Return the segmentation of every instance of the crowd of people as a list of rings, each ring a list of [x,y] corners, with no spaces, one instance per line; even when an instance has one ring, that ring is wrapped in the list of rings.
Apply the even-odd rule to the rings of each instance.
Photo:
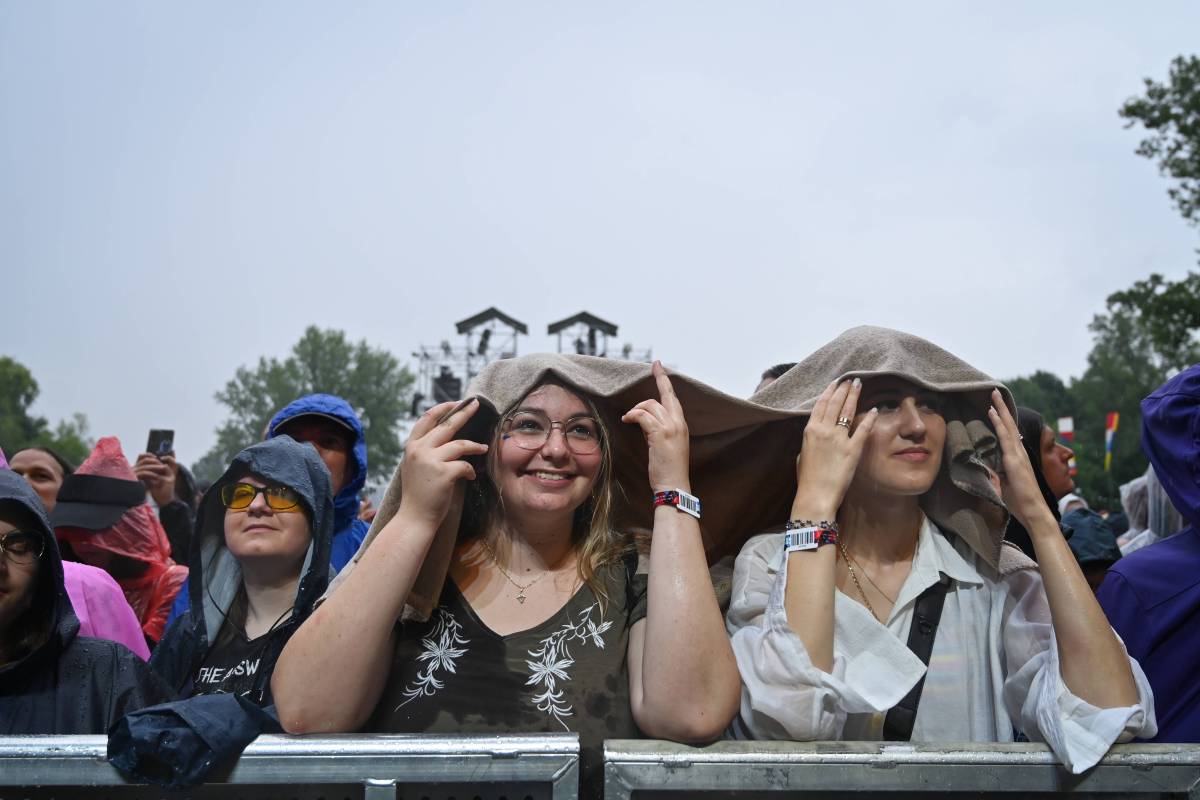
[[[491,362],[470,386],[467,401],[437,405],[413,425],[402,460],[369,527],[358,511],[368,469],[364,427],[347,401],[327,395],[304,396],[284,408],[211,486],[200,487],[172,455],[142,453],[131,465],[116,438],[103,438],[78,468],[44,447],[12,452],[0,476],[0,734],[108,733],[130,716],[205,701],[207,713],[254,721],[245,737],[271,727],[294,733],[371,732],[501,733],[568,730],[580,734],[584,794],[599,795],[604,739],[650,737],[703,745],[723,737],[766,740],[1041,741],[1074,773],[1089,769],[1118,741],[1200,742],[1200,686],[1192,666],[1200,627],[1200,364],[1182,372],[1144,400],[1142,445],[1151,466],[1121,490],[1123,509],[1094,511],[1075,492],[1068,449],[1035,409],[1024,408],[1002,384],[928,341],[898,331],[867,327],[850,329],[806,358],[770,368],[749,400],[734,398],[664,367],[584,356],[534,355]]]

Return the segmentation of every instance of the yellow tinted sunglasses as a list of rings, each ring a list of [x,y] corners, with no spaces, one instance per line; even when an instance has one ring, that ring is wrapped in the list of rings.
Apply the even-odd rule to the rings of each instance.
[[[299,511],[301,499],[299,495],[288,487],[276,485],[261,487],[242,482],[222,486],[220,497],[223,503],[228,509],[238,511],[247,509],[259,493],[263,494],[269,509],[278,512]]]

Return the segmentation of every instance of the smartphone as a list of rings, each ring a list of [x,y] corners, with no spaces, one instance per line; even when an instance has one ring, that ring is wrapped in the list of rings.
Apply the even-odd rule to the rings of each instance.
[[[146,451],[147,452],[159,458],[168,455],[173,455],[174,451],[174,431],[169,429],[150,429]]]

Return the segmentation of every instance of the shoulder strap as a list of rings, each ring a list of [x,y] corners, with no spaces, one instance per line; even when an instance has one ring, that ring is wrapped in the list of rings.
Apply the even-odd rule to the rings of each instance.
[[[916,600],[907,643],[908,648],[928,667],[950,580],[944,574],[939,581],[925,590]],[[883,731],[883,739],[891,741],[907,741],[911,739],[925,678],[923,674],[920,679],[904,698],[886,714]]]

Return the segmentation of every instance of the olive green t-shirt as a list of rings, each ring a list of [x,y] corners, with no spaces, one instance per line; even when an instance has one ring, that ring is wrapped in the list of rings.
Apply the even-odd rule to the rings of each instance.
[[[630,706],[626,659],[630,627],[646,615],[646,575],[633,574],[628,563],[620,562],[597,572],[609,595],[604,607],[586,583],[555,615],[534,628],[504,636],[497,635],[480,620],[452,580],[448,578],[438,604],[426,623],[398,623],[398,639],[387,686],[364,730],[371,732],[504,733],[571,731],[579,733],[581,745],[581,780],[585,796],[601,795],[603,741],[607,738],[638,738]]]

